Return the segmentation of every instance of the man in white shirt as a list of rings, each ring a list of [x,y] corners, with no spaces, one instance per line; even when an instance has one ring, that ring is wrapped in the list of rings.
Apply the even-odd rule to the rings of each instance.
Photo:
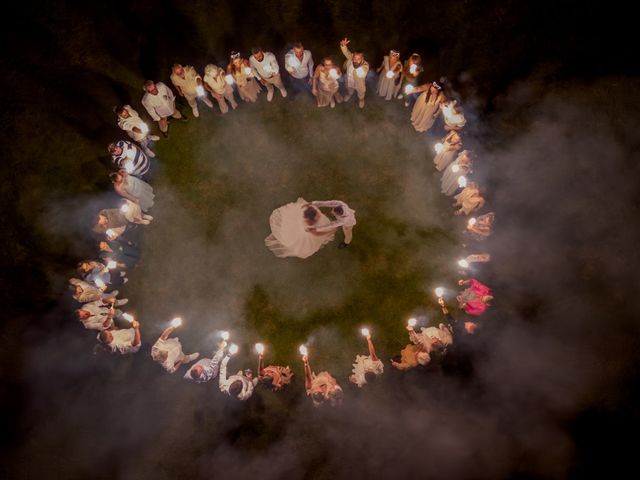
[[[340,43],[341,50],[346,59],[344,66],[345,78],[347,94],[343,101],[347,103],[356,91],[360,108],[364,108],[365,104],[366,82],[366,77],[369,71],[369,64],[365,61],[363,53],[359,51],[351,52],[348,47],[350,40],[345,37]]]
[[[231,355],[227,353],[222,360],[220,367],[219,380],[219,387],[222,392],[238,399],[244,401],[251,397],[254,388],[258,381],[258,378],[253,377],[251,370],[238,371],[238,373],[227,378],[227,365]]]
[[[222,341],[217,351],[216,351],[212,359],[202,359],[197,362],[185,373],[184,377],[185,379],[194,381],[197,383],[204,383],[218,376],[220,362],[224,354],[224,350],[226,346],[226,342]]]
[[[252,48],[252,54],[249,59],[249,63],[254,71],[257,78],[262,85],[266,86],[267,90],[267,101],[272,101],[274,90],[274,86],[279,89],[283,98],[287,97],[287,92],[282,82],[279,72],[279,67],[275,55],[270,52],[263,52],[259,46]]]
[[[116,313],[113,302],[112,303],[108,303],[102,300],[97,300],[85,304],[80,308],[76,310],[77,317],[83,324],[86,329],[102,331],[111,328],[113,325],[113,318]]]
[[[207,92],[204,88],[203,81],[201,77],[192,66],[186,66],[184,67],[180,64],[174,64],[172,68],[172,73],[170,77],[173,84],[176,88],[180,96],[184,96],[192,110],[194,117],[199,117],[199,113],[196,99],[200,99],[206,105],[210,108],[213,108],[213,104],[209,98]]]
[[[171,326],[166,328],[151,349],[151,357],[158,363],[169,373],[174,373],[182,364],[186,364],[196,360],[199,356],[198,352],[188,355],[184,355],[181,344],[178,338],[169,338],[169,336],[177,327]]]
[[[132,328],[115,330],[104,330],[98,334],[97,339],[112,352],[118,352],[121,354],[135,353],[139,351],[141,346],[141,340],[139,326],[139,322],[134,320],[132,323]]]
[[[285,55],[285,68],[291,78],[291,84],[295,92],[311,91],[311,86],[313,82],[314,67],[314,63],[311,52],[304,49],[302,42],[295,42],[292,49]]]
[[[158,141],[160,137],[151,134],[148,126],[141,118],[137,112],[130,105],[122,105],[114,108],[114,112],[116,113],[118,126],[123,130],[126,131],[130,138],[137,142],[143,149],[146,155],[153,158],[155,154],[150,148],[150,142]]]
[[[338,248],[345,248],[352,242],[352,232],[353,228],[356,224],[355,214],[355,210],[350,209],[348,205],[344,202],[339,200],[333,200],[329,201],[314,201],[309,204],[320,208],[332,208],[331,213],[336,219],[324,226],[320,227],[309,227],[308,230],[320,233],[332,231],[342,227],[344,235],[344,241],[338,245]]]
[[[154,121],[158,122],[159,128],[165,138],[168,138],[168,116],[184,122],[187,121],[175,107],[175,96],[171,89],[161,82],[156,83],[151,80],[147,80],[144,84],[144,89],[145,93],[142,99],[142,104]]]

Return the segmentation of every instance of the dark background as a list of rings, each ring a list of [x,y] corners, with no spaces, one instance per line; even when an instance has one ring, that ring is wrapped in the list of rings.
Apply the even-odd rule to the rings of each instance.
[[[2,286],[0,296],[4,310],[1,338],[3,474],[6,478],[170,478],[221,477],[308,478],[377,477],[506,478],[610,476],[634,464],[633,435],[638,426],[638,334],[636,313],[638,252],[638,65],[630,13],[616,4],[546,4],[542,2],[442,2],[335,1],[197,2],[111,2],[101,5],[78,2],[26,2],[4,8],[2,71]],[[201,389],[181,392],[181,378],[147,379],[134,359],[95,362],[63,356],[65,337],[50,341],[69,322],[67,310],[59,304],[65,285],[58,280],[91,246],[49,238],[38,219],[64,186],[66,196],[108,188],[103,170],[93,171],[114,133],[111,107],[118,102],[136,102],[143,78],[168,79],[170,64],[225,64],[229,51],[259,44],[281,57],[292,40],[301,39],[318,60],[326,53],[337,57],[337,42],[347,35],[376,67],[389,47],[423,54],[428,79],[447,77],[475,119],[470,131],[486,152],[483,168],[493,207],[500,218],[490,279],[500,306],[487,315],[489,327],[454,357],[454,366],[436,375],[400,375],[372,400],[360,394],[341,410],[315,412],[299,391],[257,400],[248,406],[204,398]],[[56,122],[96,145],[94,150],[75,149],[72,135],[57,135]],[[78,158],[74,168],[57,169],[56,158]],[[45,177],[51,191],[41,189]]]

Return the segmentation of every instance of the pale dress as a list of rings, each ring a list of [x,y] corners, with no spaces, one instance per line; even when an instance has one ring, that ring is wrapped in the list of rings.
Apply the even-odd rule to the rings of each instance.
[[[383,61],[382,70],[379,76],[377,90],[379,96],[385,97],[385,100],[390,100],[396,97],[401,87],[401,82],[398,80],[402,72],[402,68],[398,71],[394,71],[394,77],[388,78],[386,73],[392,69],[389,62],[389,56],[385,56]],[[395,68],[399,65],[402,66],[401,62],[399,61],[392,67]]]
[[[307,225],[303,216],[304,210],[303,206],[309,203],[301,197],[294,203],[290,203],[273,211],[270,218],[271,234],[265,240],[265,245],[279,258],[291,257],[308,258],[334,239],[335,230],[318,235],[306,231]],[[331,222],[325,215],[318,211],[318,220],[314,226],[318,227],[327,226]]]
[[[131,175],[126,175],[123,180],[122,185],[123,190],[132,196],[137,198],[142,211],[147,212],[154,204],[154,199],[155,197],[153,189],[149,184],[142,180]]]
[[[447,167],[444,172],[441,181],[441,192],[446,195],[449,196],[453,195],[459,187],[458,181],[459,177],[468,175],[471,171],[471,167],[470,163],[466,158],[462,161],[460,160],[466,156],[465,150],[458,155],[458,158]]]
[[[151,352],[151,356],[153,360],[161,364],[162,366],[167,372],[172,373],[176,371],[175,363],[179,360],[184,357],[181,344],[178,338],[177,337],[164,340],[160,338],[153,346]],[[162,352],[166,352],[167,356],[164,362],[160,355]]]
[[[434,157],[434,163],[437,170],[440,171],[444,170],[454,159],[457,153],[456,144],[452,143],[451,139],[453,135],[449,134],[441,141],[444,147],[443,150]]]
[[[327,73],[320,71],[318,76],[317,87],[317,96],[316,98],[318,107],[324,107],[330,105],[332,98],[339,102],[341,98],[338,92],[339,88],[338,80],[333,78]]]
[[[413,108],[411,116],[411,121],[414,128],[417,132],[426,132],[432,127],[434,123],[443,98],[441,93],[432,94],[428,89],[419,96]]]
[[[261,89],[260,85],[252,75],[247,76],[244,71],[245,66],[239,71],[233,71],[232,74],[237,85],[239,94],[241,99],[246,102],[256,102],[259,92],[260,94]]]
[[[384,366],[382,360],[373,360],[370,355],[365,356],[363,355],[357,355],[352,371],[354,373],[349,377],[350,381],[360,387],[367,383],[365,375],[368,371],[372,371],[376,375],[381,375],[384,370]]]

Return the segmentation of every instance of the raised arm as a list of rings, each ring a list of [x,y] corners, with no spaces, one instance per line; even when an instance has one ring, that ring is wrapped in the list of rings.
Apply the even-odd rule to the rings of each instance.
[[[175,328],[176,327],[170,326],[164,330],[160,337],[160,339],[164,340],[166,341]]]
[[[340,48],[343,54],[349,62],[352,58],[352,52],[349,50],[348,45],[351,41],[346,37],[340,41]]]
[[[370,356],[371,356],[372,360],[376,361],[379,360],[379,359],[376,354],[373,343],[371,339],[371,338],[370,334],[367,338],[368,347]]]
[[[141,344],[140,328],[139,330],[140,325],[139,322],[135,321],[134,321],[132,325],[134,329],[134,339],[131,346],[135,347]]]
[[[303,359],[305,375],[305,387],[308,391],[311,387],[313,378],[312,373],[307,356],[304,356]]]
[[[258,371],[258,377],[260,377],[260,379],[263,375],[264,369],[263,355],[261,354],[259,354]]]

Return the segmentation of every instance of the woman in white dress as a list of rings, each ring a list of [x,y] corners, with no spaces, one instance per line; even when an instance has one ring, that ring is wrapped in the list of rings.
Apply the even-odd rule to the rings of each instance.
[[[436,155],[433,160],[437,170],[440,171],[444,170],[454,159],[458,151],[462,149],[462,143],[459,133],[452,131],[445,136],[439,144],[436,144]]]
[[[271,233],[265,240],[265,245],[278,257],[282,258],[294,256],[301,258],[307,258],[315,253],[325,245],[334,239],[335,231],[331,231],[323,233],[309,231],[309,227],[319,227],[328,225],[330,221],[317,207],[310,205],[302,198],[298,198],[295,203],[290,203],[273,211],[270,218]]]
[[[213,98],[217,100],[221,113],[224,114],[229,111],[227,100],[234,111],[238,106],[235,100],[232,85],[233,81],[233,77],[228,77],[225,73],[224,69],[212,64],[210,64],[205,67],[204,84],[205,89],[209,91]]]
[[[396,50],[391,50],[388,56],[384,56],[383,61],[377,72],[379,76],[377,88],[377,92],[379,96],[385,97],[385,100],[390,100],[398,95],[401,85],[401,77],[403,66],[400,57],[400,52]]]
[[[239,94],[242,100],[246,102],[256,102],[257,97],[261,90],[260,84],[256,81],[253,71],[247,59],[242,58],[239,52],[232,52],[230,58],[231,60],[227,68],[227,73],[232,75],[234,80],[237,85]]]
[[[460,177],[469,175],[472,171],[472,167],[473,161],[471,151],[465,150],[460,152],[456,160],[449,165],[444,172],[441,181],[441,192],[448,196],[452,196],[460,186],[459,179]]]
[[[477,184],[471,181],[460,193],[454,196],[455,200],[454,207],[458,207],[460,208],[453,213],[456,215],[460,215],[464,214],[466,215],[479,210],[485,205],[485,199],[481,196],[479,188]]]
[[[318,107],[325,107],[329,105],[333,109],[336,103],[342,103],[342,98],[339,92],[339,85],[338,80],[342,74],[341,69],[332,62],[331,58],[324,58],[322,64],[317,66],[313,78],[312,89],[312,93],[316,98]]]
[[[154,204],[154,200],[155,196],[152,187],[144,181],[134,176],[130,175],[123,169],[110,175],[115,191],[121,196],[139,205],[142,211],[147,212]]]
[[[414,128],[417,132],[426,132],[432,127],[437,117],[440,110],[440,106],[446,99],[441,87],[438,83],[434,82],[428,86],[418,98],[412,110],[411,121]],[[422,86],[415,89],[417,92]]]
[[[464,115],[460,106],[458,105],[456,100],[453,100],[446,103],[441,104],[441,109],[443,114],[445,126],[444,127],[446,131],[459,131],[465,126],[466,122]]]

